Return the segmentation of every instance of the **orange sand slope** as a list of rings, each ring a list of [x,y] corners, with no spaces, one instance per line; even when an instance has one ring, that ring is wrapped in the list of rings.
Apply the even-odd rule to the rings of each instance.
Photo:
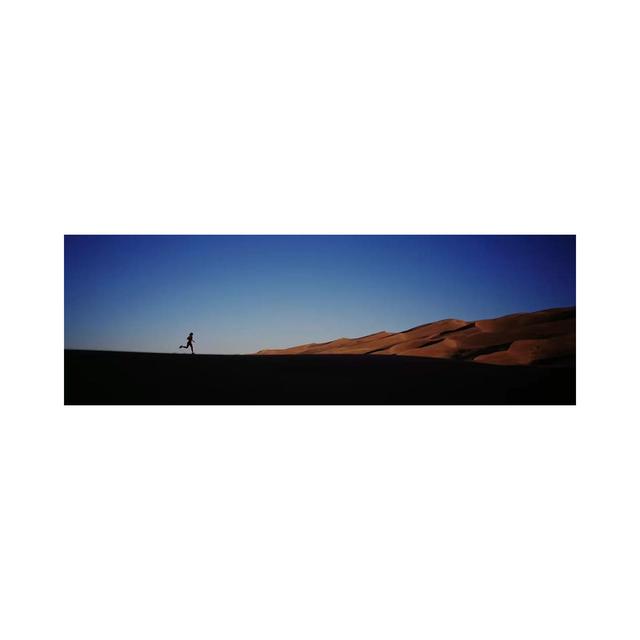
[[[441,320],[396,333],[381,332],[357,338],[342,338],[324,343],[312,343],[284,349],[270,349],[259,351],[258,355],[337,354],[373,354],[418,356],[455,359],[502,365],[575,365],[575,307],[515,314],[494,319],[471,321],[452,319]]]

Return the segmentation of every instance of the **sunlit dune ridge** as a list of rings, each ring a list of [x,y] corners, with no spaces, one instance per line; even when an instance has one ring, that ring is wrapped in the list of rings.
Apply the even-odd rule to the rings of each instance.
[[[356,338],[341,338],[329,342],[305,344],[284,349],[267,349],[257,352],[261,355],[342,354],[417,356],[463,360],[502,365],[569,365],[575,363],[575,332],[576,314],[575,307],[549,309],[535,312],[513,314],[497,318],[472,321],[456,319],[446,319],[422,325],[397,333],[380,332]]]

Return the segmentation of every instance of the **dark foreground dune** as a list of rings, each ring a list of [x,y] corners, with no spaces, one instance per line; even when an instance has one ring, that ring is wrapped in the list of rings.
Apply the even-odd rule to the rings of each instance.
[[[575,368],[570,366],[499,366],[471,361],[391,355],[311,355],[245,356],[131,353],[127,352],[65,351],[65,404],[215,405],[220,404],[270,405],[281,404],[575,404]]]

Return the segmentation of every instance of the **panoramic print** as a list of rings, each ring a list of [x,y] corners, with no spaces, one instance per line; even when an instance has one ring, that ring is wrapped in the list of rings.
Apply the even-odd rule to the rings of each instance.
[[[65,240],[64,360],[66,404],[129,405],[296,405],[394,404],[425,405],[575,404],[576,240],[572,235],[417,235],[233,236],[211,235],[66,235]]]

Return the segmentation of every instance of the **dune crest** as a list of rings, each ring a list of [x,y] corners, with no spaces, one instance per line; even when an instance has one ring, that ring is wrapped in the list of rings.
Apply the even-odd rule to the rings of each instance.
[[[519,313],[492,319],[469,321],[458,319],[447,319],[421,325],[401,332],[391,333],[383,331],[356,338],[341,338],[329,342],[307,344],[284,349],[267,349],[259,351],[257,355],[339,354],[414,356],[472,361],[500,365],[575,365],[575,307],[549,309],[528,313]]]

